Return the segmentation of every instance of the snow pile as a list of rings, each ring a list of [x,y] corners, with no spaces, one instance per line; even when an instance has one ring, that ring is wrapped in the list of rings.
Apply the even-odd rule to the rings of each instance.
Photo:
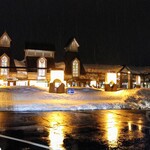
[[[145,109],[149,109],[150,107],[150,89],[138,89],[134,91],[136,92],[135,93],[129,96],[125,101],[127,103],[133,108]]]
[[[1,101],[0,106],[0,110],[3,111],[42,111],[63,110],[85,110],[106,109],[122,109],[139,108],[139,107],[144,109],[146,108],[150,108],[150,89],[138,89],[126,90],[122,90],[115,92],[107,92],[90,88],[74,88],[74,93],[72,94],[62,93],[64,94],[50,93],[48,92],[48,88],[43,88],[43,89],[35,87],[1,87],[0,90],[0,99]]]

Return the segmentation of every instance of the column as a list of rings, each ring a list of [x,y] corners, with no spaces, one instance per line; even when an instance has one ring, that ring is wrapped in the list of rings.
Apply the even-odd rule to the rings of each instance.
[[[130,71],[128,71],[128,89],[132,89],[132,76]]]

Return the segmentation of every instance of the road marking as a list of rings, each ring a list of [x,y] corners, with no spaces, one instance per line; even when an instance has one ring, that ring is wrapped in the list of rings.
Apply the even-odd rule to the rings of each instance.
[[[7,139],[8,139],[20,142],[32,145],[43,148],[51,150],[50,149],[50,147],[40,144],[28,141],[16,138],[4,135],[0,134],[0,137]]]

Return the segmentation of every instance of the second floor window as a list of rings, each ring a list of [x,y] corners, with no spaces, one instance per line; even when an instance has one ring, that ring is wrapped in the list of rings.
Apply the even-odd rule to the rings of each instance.
[[[40,58],[38,62],[38,69],[39,67],[38,74],[39,76],[44,77],[46,74],[46,68],[45,70],[46,66],[46,59],[44,58]],[[42,69],[43,68],[45,69]]]
[[[4,55],[1,59],[1,67],[8,67],[8,58],[5,56]],[[1,75],[7,75],[8,73],[8,68],[2,68],[1,71]]]

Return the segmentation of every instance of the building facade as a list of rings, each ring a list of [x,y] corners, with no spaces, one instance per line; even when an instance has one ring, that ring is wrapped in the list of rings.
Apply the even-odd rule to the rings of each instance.
[[[79,45],[75,38],[71,38],[67,43],[64,49],[65,50],[64,61],[55,63],[55,46],[51,44],[42,43],[30,42],[25,43],[25,47],[24,49],[25,55],[22,61],[15,60],[12,53],[14,53],[11,47],[11,39],[5,31],[0,38],[0,86],[33,86],[31,85],[39,86],[49,86],[49,84],[52,80],[51,74],[51,70],[64,70],[64,76],[63,78],[67,87],[72,87],[78,86],[82,87],[89,86],[93,86],[99,88],[103,88],[107,85],[111,85],[112,83],[118,87],[116,88],[126,88],[143,87],[150,88],[150,66],[143,67],[139,67],[115,65],[88,64],[83,64],[83,63],[79,55]],[[55,76],[57,80],[57,72]]]
[[[48,86],[48,84],[50,80],[50,69],[54,68],[55,66],[55,60],[54,62],[55,54],[55,49],[54,45],[48,44],[31,42],[27,42],[25,45],[25,50],[24,48],[25,53],[24,60],[20,61],[17,60],[13,58],[13,54],[12,56],[13,51],[11,47],[11,40],[7,33],[6,32],[1,36],[0,41],[0,85],[11,86],[17,85],[18,86],[26,86],[37,85]]]

